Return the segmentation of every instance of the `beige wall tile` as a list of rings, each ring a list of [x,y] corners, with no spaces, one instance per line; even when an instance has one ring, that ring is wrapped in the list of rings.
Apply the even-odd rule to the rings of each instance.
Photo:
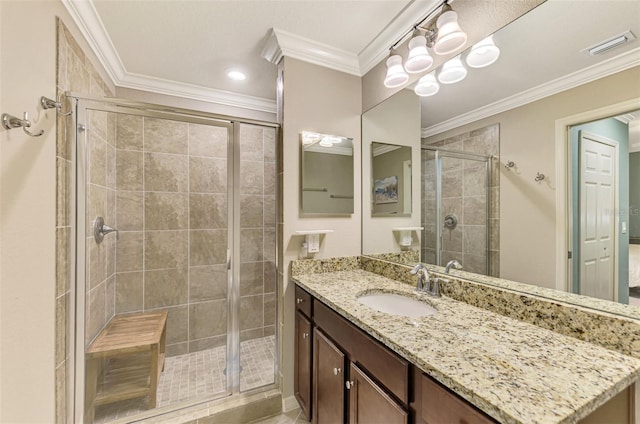
[[[240,341],[243,342],[248,340],[252,340],[258,338],[260,338],[264,336],[264,327],[258,327],[260,328],[256,328],[247,330],[242,330],[240,333]]]
[[[463,248],[465,253],[477,255],[482,254],[483,256],[486,249],[487,249],[486,236],[486,225],[478,225],[476,226],[464,226],[463,231]]]
[[[173,268],[185,268],[188,264],[188,231],[146,231],[144,245],[144,262],[145,270]]]
[[[143,192],[139,191],[126,191],[118,190],[116,194],[116,227],[121,231],[142,231],[144,221]]]
[[[276,304],[276,293],[271,293],[269,294],[265,294],[263,299],[264,305],[264,309],[263,326],[275,326],[276,320],[276,311],[277,313]]]
[[[174,344],[186,342],[189,340],[188,333],[189,310],[187,305],[165,308],[168,313],[167,322],[167,344]]]
[[[264,195],[263,212],[263,218],[264,216],[263,225],[270,227],[275,227],[276,223],[276,195]]]
[[[106,142],[105,146],[106,154],[106,165],[105,163],[106,171],[106,185],[108,188],[115,189],[116,187],[116,174],[117,170],[116,165],[116,148]]]
[[[263,133],[263,127],[257,126],[242,124],[240,128],[239,140],[240,144],[240,157],[241,161],[264,161]]]
[[[276,266],[275,262],[269,261],[264,261],[264,277],[263,281],[264,287],[263,289],[264,293],[269,293],[276,292],[277,282],[277,273]]]
[[[241,229],[240,242],[241,247],[240,258],[240,262],[257,262],[263,260],[263,229]]]
[[[105,314],[107,323],[115,314],[115,303],[116,279],[116,275],[114,274],[107,278],[106,282],[105,293]]]
[[[60,227],[56,229],[56,296],[60,296],[69,290],[69,286],[71,259],[71,252],[70,248],[71,244],[71,227]]]
[[[276,152],[277,144],[275,139],[276,129],[274,128],[269,128],[265,127],[263,130],[263,138],[264,160],[266,162],[276,162],[277,156]]]
[[[264,304],[263,299],[263,295],[244,296],[240,298],[240,309],[239,313],[240,321],[240,330],[246,330],[264,327],[263,314]]]
[[[99,244],[95,242],[93,236],[86,238],[86,244],[89,251],[88,266],[88,284],[87,289],[92,289],[105,280],[107,276],[107,248],[104,242]]]
[[[192,339],[200,339],[225,334],[227,327],[227,304],[226,300],[211,301],[193,304],[189,305],[189,334]]]
[[[87,160],[88,162],[87,166],[89,171],[88,174],[88,181],[94,184],[106,187],[107,186],[106,179],[106,168],[107,156],[106,143],[95,131],[89,130],[87,140],[88,138],[87,146],[88,156]]]
[[[143,188],[143,156],[142,152],[122,150],[118,149],[116,153],[116,187],[120,190],[130,190],[141,191]]]
[[[486,272],[486,257],[483,255],[479,255],[469,254],[465,253],[463,256],[462,261],[464,268],[467,272],[472,272],[476,273],[485,274]]]
[[[264,194],[264,162],[259,162],[241,161],[240,168],[241,168],[240,175],[240,190],[241,194],[255,194],[260,195]]]
[[[117,114],[116,121],[116,146],[118,149],[131,150],[136,150],[141,151],[143,148],[143,117],[123,114]]]
[[[275,195],[276,191],[276,167],[275,163],[264,163],[264,195]]]
[[[469,169],[465,168],[464,173],[464,192],[465,196],[485,196],[487,188],[486,171],[484,167],[476,168]]]
[[[451,171],[442,172],[442,192],[444,197],[461,197],[463,194],[463,174],[462,170],[455,170]],[[435,185],[433,188],[434,197],[435,195]],[[430,189],[428,186],[427,188],[429,191]]]
[[[263,237],[264,246],[263,251],[263,259],[269,261],[275,261],[276,255],[276,233],[275,228],[264,228]]]
[[[93,109],[95,110],[89,110],[88,113],[89,129],[95,133],[98,137],[105,141],[107,140],[108,116],[107,112]],[[104,91],[101,93],[94,93],[104,96]]]
[[[442,249],[453,252],[462,252],[462,245],[463,247],[462,238],[463,230],[464,226],[459,226],[452,230],[444,229],[442,232]],[[433,240],[427,247],[435,248],[435,232],[432,236]]]
[[[56,298],[56,335],[57,335],[55,343],[55,365],[60,366],[64,361],[67,356],[67,342],[66,338],[67,310],[68,299],[66,298],[71,295],[67,293]]]
[[[240,228],[258,228],[263,226],[264,218],[263,219],[264,200],[262,195],[240,195]]]
[[[228,206],[226,194],[204,194],[197,193],[189,195],[189,223],[190,229],[220,229],[227,228]]]
[[[169,357],[181,355],[188,353],[189,353],[189,346],[188,342],[184,342],[184,343],[173,344],[171,345],[167,344],[165,353],[167,357]]]
[[[116,268],[118,272],[139,271],[143,270],[143,260],[144,232],[124,232],[120,233],[120,237],[116,244]]]
[[[191,193],[227,193],[227,159],[194,157],[190,157],[189,162],[189,187]]]
[[[188,163],[186,155],[167,154],[157,153],[144,153],[144,191],[184,192],[188,190]]]
[[[185,193],[173,193],[145,192],[144,207],[144,220],[145,230],[175,230],[188,228],[188,195]]]
[[[143,309],[143,272],[139,271],[135,272],[118,272],[116,275],[116,290],[115,303],[116,313],[124,313],[144,310]]]
[[[105,284],[102,283],[88,292],[87,296],[86,319],[85,343],[87,346],[94,339],[105,323]]]
[[[56,177],[57,181],[56,190],[56,226],[67,226],[71,225],[70,218],[70,195],[71,191],[70,182],[70,171],[71,163],[61,158],[56,158]]]
[[[189,123],[189,154],[193,156],[201,156],[223,158],[227,158],[228,140],[228,128],[222,127]]]
[[[228,273],[226,265],[214,265],[210,266],[204,266],[190,267],[189,282],[189,302],[200,302],[212,300],[226,299],[227,295],[227,277]],[[241,277],[242,279],[242,270]]]
[[[189,344],[189,352],[196,352],[208,349],[217,348],[215,347],[225,346],[227,342],[227,338],[226,334],[224,335],[216,336],[202,339],[192,340]]]
[[[262,294],[264,289],[264,269],[263,262],[252,262],[248,263],[242,263],[240,266],[240,295],[245,296],[258,294]]]
[[[186,154],[188,153],[188,124],[183,122],[144,117],[144,150],[147,152],[156,152]]]
[[[487,200],[486,196],[466,196],[464,199],[464,214],[463,223],[466,225],[487,225]]]
[[[192,230],[190,233],[190,262],[192,266],[222,264],[226,263],[227,255],[227,230]]]
[[[144,310],[186,304],[188,297],[187,270],[184,268],[171,268],[173,269],[152,270],[145,271],[144,280]]]

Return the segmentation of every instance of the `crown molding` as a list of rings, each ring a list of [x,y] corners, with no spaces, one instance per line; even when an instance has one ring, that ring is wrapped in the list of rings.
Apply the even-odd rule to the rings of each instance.
[[[353,75],[362,76],[359,65],[358,57],[356,54],[305,38],[273,27],[261,56],[276,65],[284,55],[286,56]]]
[[[591,66],[506,98],[432,126],[421,129],[421,137],[426,138],[484,118],[492,116],[567,90],[628,69],[640,65],[640,47],[628,51],[612,58]]]
[[[145,75],[131,73],[126,70],[91,0],[61,0],[67,10],[110,78],[114,85],[118,87],[142,90],[149,92],[168,95],[209,102],[217,104],[276,114],[276,104],[275,100],[251,96],[175,81],[157,78]]]

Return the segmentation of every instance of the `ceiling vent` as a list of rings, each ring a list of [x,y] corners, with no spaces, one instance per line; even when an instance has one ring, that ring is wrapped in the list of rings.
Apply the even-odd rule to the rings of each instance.
[[[620,46],[635,39],[636,38],[632,32],[628,30],[628,31],[598,43],[581,51],[591,56],[602,54],[612,49]]]

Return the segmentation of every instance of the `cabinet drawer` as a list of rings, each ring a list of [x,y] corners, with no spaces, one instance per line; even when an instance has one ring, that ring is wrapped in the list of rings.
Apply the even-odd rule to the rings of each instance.
[[[295,284],[295,305],[296,309],[301,311],[305,315],[309,318],[313,317],[312,316],[312,296],[300,287]]]
[[[430,424],[450,423],[454,424],[485,424],[496,423],[494,421],[476,408],[446,389],[426,375],[422,374],[420,378],[421,392],[421,417],[425,423]]]
[[[409,363],[391,351],[322,303],[314,299],[314,322],[321,328],[350,355],[350,360],[363,368],[382,385],[388,389],[403,405],[408,405],[409,399]]]

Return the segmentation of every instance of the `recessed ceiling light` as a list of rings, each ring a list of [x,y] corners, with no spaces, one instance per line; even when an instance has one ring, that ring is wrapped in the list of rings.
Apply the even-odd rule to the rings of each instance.
[[[227,72],[227,75],[230,79],[238,81],[242,81],[246,79],[246,75],[242,72],[237,70],[231,70]]]

